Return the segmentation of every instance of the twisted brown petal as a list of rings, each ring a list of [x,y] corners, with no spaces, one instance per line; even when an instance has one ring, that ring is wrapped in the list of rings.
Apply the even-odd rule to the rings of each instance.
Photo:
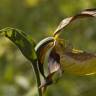
[[[87,9],[85,10],[80,13],[76,15],[62,20],[56,30],[55,29],[53,36],[54,34],[54,37],[59,34],[61,30],[62,30],[73,21],[77,19],[89,17],[96,17],[96,9]]]

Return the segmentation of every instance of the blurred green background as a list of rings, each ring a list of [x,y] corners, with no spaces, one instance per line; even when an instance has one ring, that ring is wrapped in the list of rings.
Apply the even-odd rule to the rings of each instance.
[[[65,18],[73,15],[79,12],[84,9],[89,8],[95,8],[96,6],[96,0],[0,0],[0,29],[7,27],[13,27],[22,30],[28,34],[37,42],[38,42],[42,39],[48,36],[51,36],[53,32],[56,28],[61,20]],[[36,82],[30,62],[26,59],[12,42],[7,39],[3,37],[0,37],[0,96],[39,96],[37,95],[36,86]],[[96,96],[96,75],[90,76],[76,76],[71,74],[65,73],[64,73],[62,78],[60,79],[58,83],[48,87],[47,92],[46,90],[45,96]],[[71,25],[70,25],[66,28],[65,29],[62,34],[62,37],[72,43],[75,48],[81,49],[85,50],[89,52],[96,52],[96,20],[91,18],[87,19],[89,18],[81,20],[77,20]]]

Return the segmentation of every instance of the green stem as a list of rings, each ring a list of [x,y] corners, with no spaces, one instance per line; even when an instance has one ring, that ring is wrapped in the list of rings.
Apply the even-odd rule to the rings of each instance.
[[[33,66],[36,77],[37,82],[38,92],[39,96],[42,96],[42,92],[41,88],[38,87],[42,84],[41,83],[39,72],[37,64],[37,60],[35,60]]]

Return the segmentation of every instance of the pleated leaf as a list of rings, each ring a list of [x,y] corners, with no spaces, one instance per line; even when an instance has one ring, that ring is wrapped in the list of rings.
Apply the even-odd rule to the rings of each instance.
[[[20,50],[25,57],[32,62],[35,62],[33,61],[37,59],[37,58],[34,47],[35,45],[34,41],[31,40],[31,43],[30,41],[25,33],[20,30],[13,28],[8,27],[6,28],[5,28],[1,30],[0,29],[0,34],[1,34],[11,40]]]

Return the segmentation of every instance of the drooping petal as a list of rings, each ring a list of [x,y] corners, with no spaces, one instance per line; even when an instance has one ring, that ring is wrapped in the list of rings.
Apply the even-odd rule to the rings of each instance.
[[[53,45],[54,38],[52,37],[48,37],[39,42],[35,48],[36,52],[38,56],[38,66],[41,73],[44,78],[46,78],[45,74],[44,73],[44,69],[43,65],[45,60],[46,54],[47,52]]]
[[[91,17],[96,17],[96,9],[87,9],[78,14],[74,16],[63,19],[58,26],[56,30],[55,29],[53,36],[54,34],[54,37],[58,36],[61,30],[62,30],[67,26],[73,21],[77,19]]]
[[[57,54],[55,48],[52,48],[52,49],[49,55],[48,60],[48,64],[49,74],[52,73],[53,73],[59,70],[60,68],[60,57],[58,53]]]

